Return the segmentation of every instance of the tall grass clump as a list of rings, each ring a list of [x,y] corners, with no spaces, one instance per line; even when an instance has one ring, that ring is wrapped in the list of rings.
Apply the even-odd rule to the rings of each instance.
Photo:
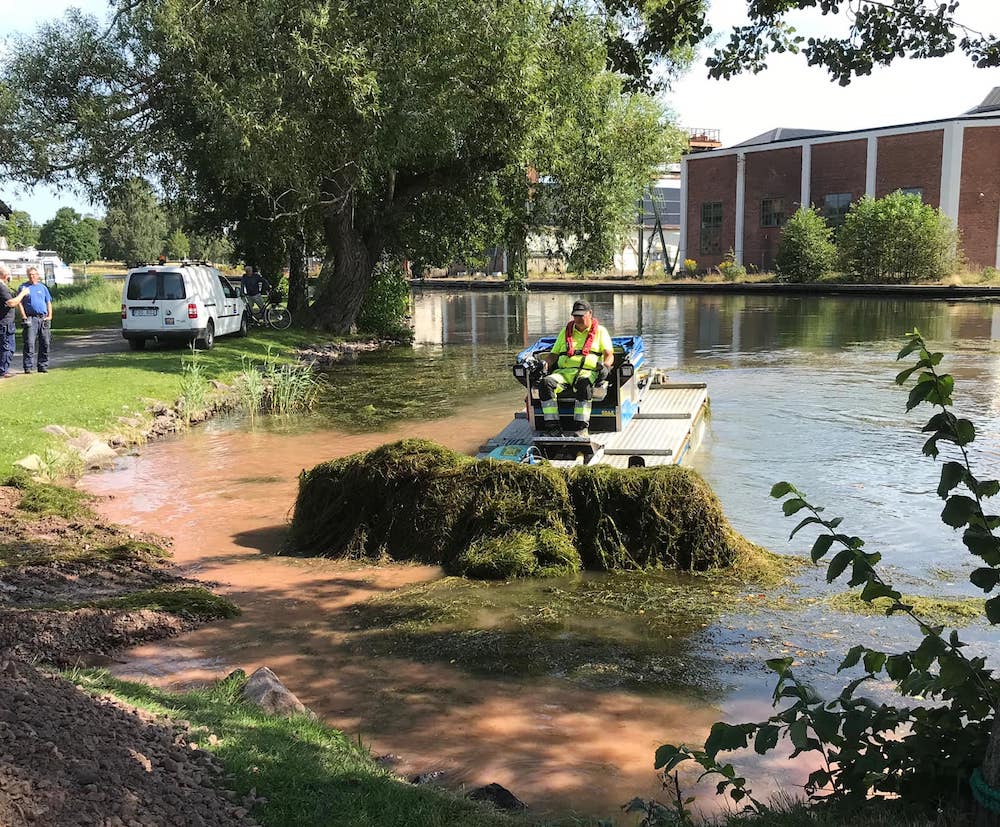
[[[310,365],[282,363],[269,350],[263,364],[255,363],[247,357],[243,358],[241,371],[236,375],[235,388],[241,408],[252,417],[259,413],[284,415],[312,410],[317,403],[323,382]]]
[[[51,289],[54,303],[58,306],[59,314],[79,315],[89,313],[108,313],[120,311],[122,287],[120,282],[109,281],[98,275],[93,275],[84,282],[67,285],[54,285]]]
[[[208,398],[211,385],[204,366],[199,359],[198,352],[192,349],[192,357],[183,361],[181,375],[181,408],[188,422],[195,416],[204,412],[208,406]]]

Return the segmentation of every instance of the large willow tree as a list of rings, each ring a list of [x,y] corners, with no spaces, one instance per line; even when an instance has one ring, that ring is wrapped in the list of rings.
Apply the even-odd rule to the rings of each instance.
[[[73,13],[16,45],[0,101],[8,117],[0,137],[19,149],[1,160],[22,180],[75,180],[99,194],[136,175],[150,175],[220,226],[258,227],[275,236],[318,228],[327,260],[313,312],[316,323],[333,331],[346,332],[359,312],[375,264],[385,256],[439,263],[524,234],[530,221],[531,170],[563,187],[567,205],[561,230],[590,265],[607,258],[634,200],[658,164],[677,157],[680,145],[660,106],[644,93],[627,90],[625,76],[607,69],[612,29],[585,7],[538,0],[418,0],[404,4],[395,0],[120,0],[111,24]]]

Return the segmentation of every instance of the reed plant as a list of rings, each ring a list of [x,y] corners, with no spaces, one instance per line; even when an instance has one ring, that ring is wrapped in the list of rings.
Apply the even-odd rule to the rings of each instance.
[[[283,415],[307,411],[315,408],[323,383],[322,379],[316,375],[311,365],[283,363],[269,350],[262,364],[255,363],[248,358],[244,358],[242,368],[236,379],[235,388],[240,407],[253,418],[257,413]]]
[[[204,412],[208,406],[208,398],[211,385],[204,366],[201,362],[197,351],[192,348],[192,356],[183,362],[181,374],[181,408],[188,422],[197,414]]]

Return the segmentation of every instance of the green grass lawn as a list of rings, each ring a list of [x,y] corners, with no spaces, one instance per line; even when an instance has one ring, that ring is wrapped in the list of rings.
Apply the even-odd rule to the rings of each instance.
[[[142,684],[122,682],[101,671],[83,671],[66,675],[84,689],[96,693],[110,692],[131,705],[189,722],[195,730],[189,737],[222,760],[232,778],[230,787],[245,796],[252,788],[268,802],[253,809],[253,817],[268,827],[323,827],[337,823],[357,827],[447,827],[454,824],[469,827],[498,827],[528,824],[524,820],[505,817],[485,807],[429,786],[415,786],[402,781],[377,764],[368,752],[340,732],[303,715],[290,718],[271,717],[239,701],[240,679],[228,679],[204,690],[177,695]],[[208,741],[208,734],[217,735],[217,744]]]
[[[40,430],[49,424],[83,428],[96,432],[115,430],[120,417],[129,417],[145,410],[150,399],[173,403],[179,395],[182,364],[193,357],[190,349],[179,347],[110,354],[79,361],[53,369],[47,374],[8,380],[0,385],[0,477],[10,473],[16,460],[30,454],[43,456],[57,448],[61,439]],[[196,356],[208,377],[224,380],[242,368],[244,356],[261,363],[272,348],[277,354],[316,341],[316,333],[292,329],[287,331],[261,330],[244,339],[231,337],[219,340],[212,351],[200,352]]]

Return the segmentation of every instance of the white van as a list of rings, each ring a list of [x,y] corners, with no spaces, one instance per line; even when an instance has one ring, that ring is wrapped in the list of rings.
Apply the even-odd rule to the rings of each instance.
[[[121,308],[122,334],[134,351],[144,349],[147,340],[187,342],[208,350],[213,346],[215,337],[233,333],[246,337],[249,329],[249,317],[246,304],[239,292],[217,269],[203,265],[165,265],[134,267],[126,276]]]

